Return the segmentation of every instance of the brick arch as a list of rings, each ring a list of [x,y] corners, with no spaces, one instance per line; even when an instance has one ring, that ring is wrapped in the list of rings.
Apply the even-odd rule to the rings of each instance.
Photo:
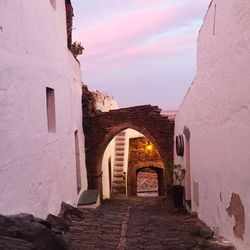
[[[132,128],[145,135],[155,145],[159,152],[165,165],[169,162],[173,160],[173,150],[174,122],[168,119],[168,117],[160,114],[161,110],[157,106],[146,105],[141,106],[112,110],[108,112],[102,112],[94,110],[93,108],[89,110],[83,107],[84,114],[83,123],[83,128],[85,136],[86,154],[86,161],[88,180],[88,189],[97,189],[102,190],[102,158],[105,150],[108,144],[118,133],[127,128]]]
[[[139,163],[132,167],[136,168],[134,169],[136,170],[146,168],[150,168],[148,167],[155,168],[159,168],[164,169],[165,167],[162,161],[149,161],[145,162]]]
[[[128,169],[127,188],[128,192],[128,196],[136,196],[137,190],[137,173],[146,168],[154,169],[157,174],[158,178],[159,190],[159,195],[164,195],[166,189],[164,181],[163,170],[168,166],[164,166],[163,162],[161,161],[147,161],[149,162],[145,162],[139,163],[135,165],[130,165]]]
[[[100,164],[102,161],[102,157],[104,153],[106,148],[113,138],[118,134],[126,129],[133,129],[142,134],[149,140],[152,142],[162,157],[159,146],[157,143],[157,142],[145,128],[141,128],[131,123],[124,123],[113,127],[112,128],[109,133],[105,136],[104,140],[103,145],[99,145],[101,146],[99,147],[102,152],[100,152],[101,157],[99,158]],[[164,153],[163,151],[162,153]]]

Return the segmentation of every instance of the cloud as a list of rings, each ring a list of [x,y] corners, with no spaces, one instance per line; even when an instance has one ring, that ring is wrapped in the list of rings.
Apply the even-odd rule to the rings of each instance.
[[[172,6],[168,4],[163,4],[163,0],[155,1],[148,1],[142,0],[136,1],[132,0],[138,4],[135,8],[129,8],[119,12],[113,11],[109,18],[105,17],[102,22],[98,21],[91,24],[80,32],[75,35],[79,41],[83,42],[85,49],[84,56],[89,63],[93,63],[97,67],[102,65],[107,66],[113,66],[117,61],[125,63],[129,60],[152,58],[162,56],[168,56],[181,53],[193,46],[197,35],[192,29],[195,22],[199,17],[203,4],[199,4],[191,5],[187,2],[176,4]],[[124,6],[124,3],[119,2],[119,7]]]
[[[81,41],[85,49],[84,54],[79,58],[81,62],[86,83],[91,85],[95,88],[104,88],[119,99],[125,99],[122,95],[125,91],[118,91],[123,85],[123,81],[128,81],[132,84],[142,82],[146,87],[147,81],[151,80],[160,75],[161,82],[154,85],[155,89],[162,89],[163,82],[168,82],[170,73],[173,77],[171,82],[182,82],[183,86],[192,80],[192,75],[195,67],[194,58],[194,50],[198,33],[202,19],[207,9],[209,0],[199,0],[195,4],[190,0],[128,0],[124,1],[110,0],[98,0],[84,1],[72,0],[75,8],[75,29],[73,33],[73,39]],[[181,68],[183,79],[179,77],[179,72]],[[174,67],[176,68],[177,76],[174,77]],[[166,76],[166,66],[170,70]],[[190,62],[186,63],[190,57]]]

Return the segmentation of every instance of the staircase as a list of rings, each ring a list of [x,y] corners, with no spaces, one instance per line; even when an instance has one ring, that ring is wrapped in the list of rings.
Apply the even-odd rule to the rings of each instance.
[[[124,162],[125,146],[125,131],[121,131],[116,137],[115,142],[115,153],[114,170],[113,177],[112,194],[125,194],[126,192],[125,179],[123,173]]]

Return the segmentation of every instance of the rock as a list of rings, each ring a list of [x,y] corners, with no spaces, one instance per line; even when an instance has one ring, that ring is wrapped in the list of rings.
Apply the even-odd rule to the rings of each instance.
[[[204,240],[200,242],[199,245],[202,249],[205,248],[211,250],[235,250],[235,248],[232,244],[228,242],[224,242],[217,240]]]
[[[1,250],[28,250],[26,249],[33,250],[33,249],[35,250],[36,248],[34,244],[34,243],[29,242],[25,240],[3,236],[0,235],[0,245]]]
[[[36,222],[35,221],[34,216],[26,214],[19,214],[21,215],[9,216],[4,216],[0,215],[0,235],[15,238],[23,239],[28,241],[33,242],[37,235],[41,233],[43,230],[47,230],[47,228],[41,224]]]
[[[50,250],[48,249],[55,250],[67,250],[69,249],[69,245],[68,244],[62,237],[55,234],[51,232],[47,231],[44,231],[36,238],[34,243],[38,250]]]
[[[51,229],[52,226],[51,225],[49,221],[38,218],[35,218],[35,221],[43,225],[49,229]]]
[[[81,220],[85,218],[84,217],[81,211],[74,207],[66,203],[62,202],[61,207],[61,209],[60,216],[65,219],[69,221],[73,220],[71,219],[73,218],[77,218]]]
[[[193,225],[192,233],[195,237],[196,236],[200,237],[204,239],[212,239],[214,235],[213,231],[207,226],[204,224],[197,223]]]
[[[13,216],[6,216],[0,215],[0,237],[1,242],[0,247],[2,249],[33,249],[44,250],[50,249],[57,250],[55,249],[65,250],[69,248],[67,243],[63,238],[58,236],[49,229],[47,223],[41,219],[36,219],[33,215],[27,214],[20,214]]]
[[[58,232],[58,231],[63,232],[65,232],[69,230],[69,225],[68,221],[67,221],[64,219],[51,214],[49,214],[46,219],[51,225],[52,226],[52,230]]]
[[[198,213],[196,212],[191,212],[190,215],[192,218],[198,218]]]

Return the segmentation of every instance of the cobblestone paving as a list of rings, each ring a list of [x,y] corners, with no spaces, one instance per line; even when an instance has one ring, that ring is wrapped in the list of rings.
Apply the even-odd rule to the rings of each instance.
[[[70,231],[64,236],[71,241],[71,250],[84,249],[89,250],[106,249],[110,250],[114,249],[123,250],[138,250],[142,249],[149,250],[180,250],[191,249],[195,250],[204,249],[229,249],[234,249],[230,244],[219,244],[212,236],[210,231],[197,219],[192,217],[183,210],[179,212],[173,208],[171,201],[165,200],[161,197],[146,197],[124,198],[120,197],[103,203],[100,207],[95,210],[87,209],[80,209],[84,215],[83,221],[75,219],[71,221]]]

